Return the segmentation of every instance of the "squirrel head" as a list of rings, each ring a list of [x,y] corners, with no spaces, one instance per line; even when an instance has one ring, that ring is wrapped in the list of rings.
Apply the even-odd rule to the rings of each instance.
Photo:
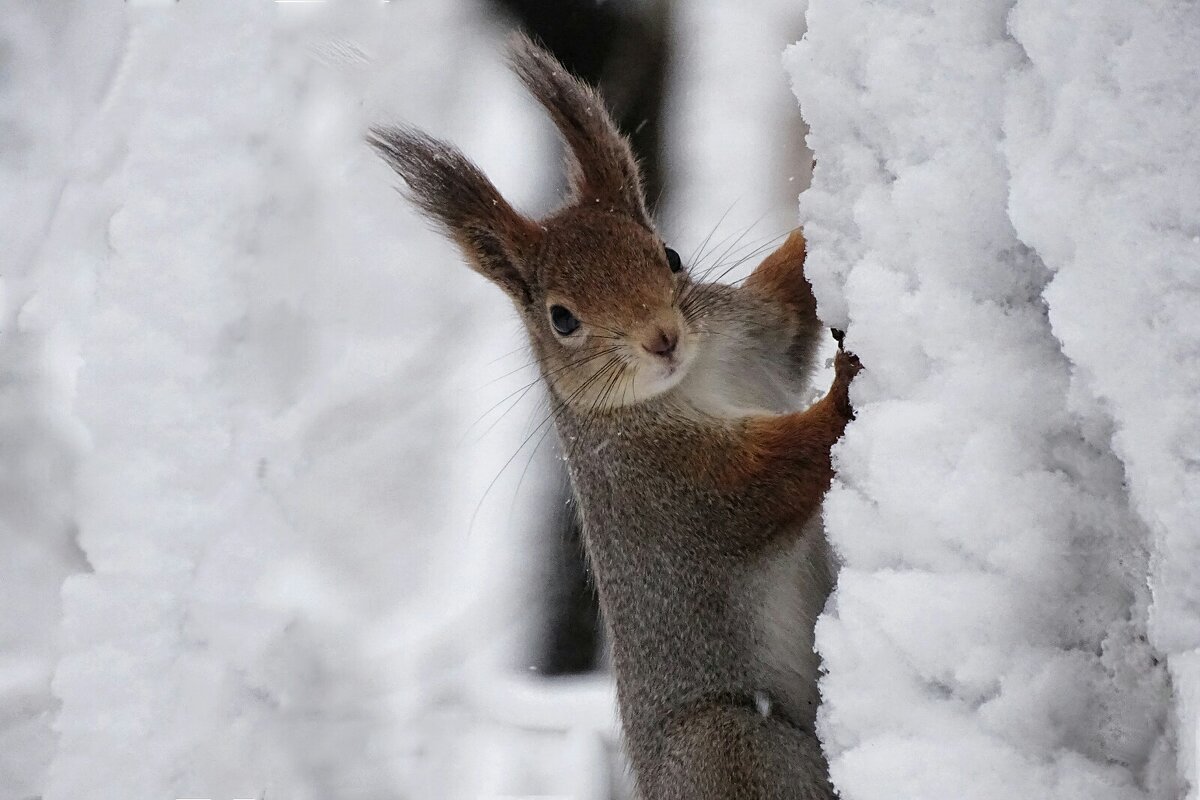
[[[510,66],[549,114],[566,145],[569,194],[565,207],[537,222],[516,211],[478,168],[457,149],[408,126],[374,127],[367,139],[406,183],[413,202],[460,246],[470,266],[504,290],[519,309],[547,383],[563,404],[590,409],[609,408],[643,401],[669,391],[683,378],[697,351],[697,320],[687,313],[688,277],[677,254],[658,237],[646,208],[640,172],[629,145],[617,129],[597,92],[568,73],[556,59],[524,36],[516,36],[510,47]]]

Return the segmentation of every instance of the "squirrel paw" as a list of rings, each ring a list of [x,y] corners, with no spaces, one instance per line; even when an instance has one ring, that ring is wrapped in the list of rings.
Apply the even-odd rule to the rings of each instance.
[[[862,365],[858,356],[851,352],[843,349],[839,349],[836,354],[834,360],[835,371],[837,378],[844,379],[847,383],[862,370]]]
[[[850,420],[855,418],[855,414],[849,399],[849,384],[853,379],[863,368],[860,360],[856,355],[843,349],[838,349],[834,359],[835,376],[832,393],[839,412],[845,419]]]

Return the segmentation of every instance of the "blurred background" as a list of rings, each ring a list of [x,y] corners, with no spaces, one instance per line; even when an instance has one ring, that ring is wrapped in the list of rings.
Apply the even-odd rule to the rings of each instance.
[[[750,271],[761,249],[794,226],[796,198],[811,176],[802,120],[779,58],[803,32],[803,0],[475,0],[327,2],[8,3],[0,16],[0,275],[0,798],[287,798],[628,797],[599,622],[543,397],[512,310],[396,193],[394,176],[361,142],[368,124],[406,120],[460,146],[521,209],[536,215],[554,208],[564,189],[557,138],[503,67],[506,33],[523,27],[602,91],[638,154],[663,236],[687,258],[731,265],[730,281]]]

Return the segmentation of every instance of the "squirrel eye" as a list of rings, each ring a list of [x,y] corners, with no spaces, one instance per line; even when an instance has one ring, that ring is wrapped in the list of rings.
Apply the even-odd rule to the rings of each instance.
[[[580,322],[571,311],[564,307],[559,305],[552,305],[549,311],[552,324],[556,332],[563,336],[567,336],[575,332],[580,326]]]
[[[670,247],[665,247],[665,252],[668,263],[672,273],[678,273],[682,268],[682,262],[678,253]]]

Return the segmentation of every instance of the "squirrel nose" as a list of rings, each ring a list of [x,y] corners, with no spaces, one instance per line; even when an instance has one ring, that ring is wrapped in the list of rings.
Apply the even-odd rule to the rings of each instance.
[[[667,358],[672,355],[678,342],[678,333],[675,331],[669,331],[659,328],[656,333],[650,340],[642,345],[649,352],[660,357]]]

